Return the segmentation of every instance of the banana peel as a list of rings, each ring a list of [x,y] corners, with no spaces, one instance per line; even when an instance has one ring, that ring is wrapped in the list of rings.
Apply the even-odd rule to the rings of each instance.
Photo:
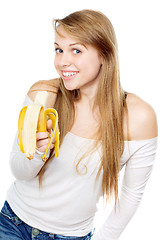
[[[59,136],[58,119],[58,115],[57,111],[53,108],[49,108],[45,109],[47,103],[48,93],[47,91],[39,91],[36,96],[35,101],[27,106],[23,107],[21,111],[20,112],[18,122],[18,144],[22,153],[24,153],[29,160],[33,159],[34,155],[36,151],[36,133],[39,132],[46,132],[47,130],[47,120],[51,118],[52,124],[52,132],[50,136],[49,137],[49,142],[42,158],[43,161],[46,162],[49,156],[50,152],[50,147],[54,139],[55,139],[54,148],[55,156],[58,157],[59,153]]]

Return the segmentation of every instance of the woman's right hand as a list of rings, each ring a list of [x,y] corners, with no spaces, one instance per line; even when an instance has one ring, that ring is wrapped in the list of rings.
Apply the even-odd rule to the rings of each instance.
[[[36,137],[37,142],[36,143],[36,147],[37,151],[41,152],[41,153],[45,152],[46,149],[49,142],[49,138],[48,138],[51,133],[52,126],[52,122],[49,118],[49,120],[47,120],[47,131],[45,132],[37,132]],[[51,145],[50,149],[53,149],[54,147],[55,139],[54,139]]]

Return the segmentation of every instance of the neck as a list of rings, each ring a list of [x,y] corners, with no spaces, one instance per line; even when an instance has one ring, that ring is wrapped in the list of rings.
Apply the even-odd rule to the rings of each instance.
[[[78,106],[80,106],[84,108],[84,109],[88,108],[87,109],[91,108],[89,109],[93,109],[94,104],[95,100],[95,95],[90,95],[82,93],[81,92],[81,97],[79,101],[77,102]]]
[[[80,89],[80,93],[81,97],[79,102],[86,104],[88,104],[92,106],[94,104],[97,92],[97,86],[90,86],[90,88],[82,88]]]

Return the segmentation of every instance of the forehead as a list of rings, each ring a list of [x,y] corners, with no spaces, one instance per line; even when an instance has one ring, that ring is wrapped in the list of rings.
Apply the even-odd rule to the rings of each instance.
[[[74,42],[78,42],[80,43],[80,41],[78,39],[78,38],[72,36],[68,33],[67,33],[63,27],[64,26],[58,26],[57,31],[56,33],[55,31],[55,42],[59,44],[60,43],[64,43],[68,44],[67,43],[69,44]]]
[[[81,45],[82,48],[86,50],[92,52],[90,51],[95,52],[96,52],[97,55],[99,52],[96,47],[92,45],[85,42],[82,42],[82,40],[80,38],[71,36],[71,34],[70,34],[66,31],[65,30],[63,26],[58,26],[57,31],[56,33],[55,31],[55,44],[61,47],[72,47],[74,45]]]

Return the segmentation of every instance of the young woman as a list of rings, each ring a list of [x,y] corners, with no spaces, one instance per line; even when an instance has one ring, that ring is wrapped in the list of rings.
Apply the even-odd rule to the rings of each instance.
[[[31,87],[26,97],[24,106],[33,101],[37,92],[44,90],[49,92],[48,106],[56,108],[59,115],[60,143],[60,150],[58,158],[54,157],[54,142],[51,147],[51,156],[45,164],[42,160],[42,154],[45,150],[48,142],[48,134],[53,126],[49,119],[47,123],[47,133],[37,133],[37,151],[33,159],[29,161],[20,150],[17,144],[17,136],[11,153],[10,162],[12,171],[16,179],[8,192],[6,201],[0,215],[0,239],[63,239],[72,240],[76,239],[113,240],[117,239],[135,212],[141,200],[145,186],[150,175],[155,158],[157,139],[157,126],[155,114],[151,106],[134,94],[124,92],[120,84],[116,38],[112,25],[106,16],[99,12],[90,10],[85,10],[73,13],[61,20],[55,20],[55,67],[61,78],[45,81],[39,81]],[[115,207],[102,227],[93,236],[94,222],[97,201],[103,195],[106,201],[113,195],[115,199]],[[119,172],[125,166],[124,178],[120,196],[118,196],[118,184]]]

